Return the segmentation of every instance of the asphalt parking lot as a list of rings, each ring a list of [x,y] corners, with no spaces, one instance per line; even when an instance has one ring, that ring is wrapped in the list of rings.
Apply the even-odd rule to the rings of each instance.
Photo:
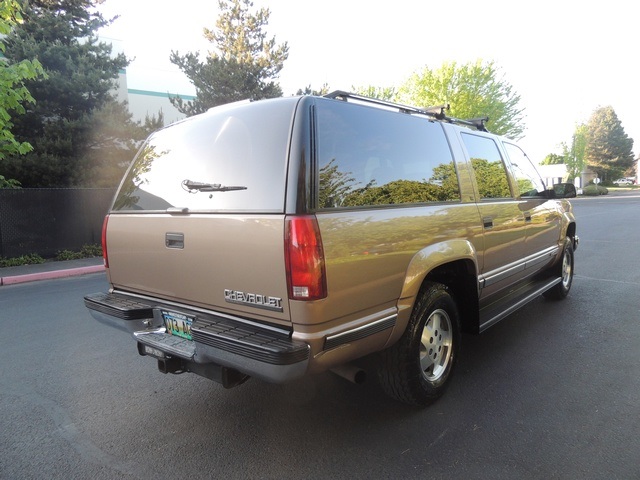
[[[410,408],[384,397],[373,375],[364,385],[354,385],[329,373],[281,386],[253,380],[230,391],[199,377],[162,375],[151,360],[137,355],[133,339],[97,323],[88,314],[82,302],[83,295],[108,288],[103,272],[0,286],[0,361],[3,366],[0,384],[0,479],[46,478],[140,479],[175,478],[297,478],[574,479],[640,479],[640,253],[640,196],[631,195],[580,199],[574,202],[581,242],[576,255],[576,275],[570,297],[558,303],[539,299],[481,335],[465,337],[457,373],[445,397],[427,409]]]

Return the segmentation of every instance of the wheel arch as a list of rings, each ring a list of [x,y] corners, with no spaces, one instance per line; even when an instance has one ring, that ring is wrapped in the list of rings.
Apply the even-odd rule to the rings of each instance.
[[[435,282],[448,286],[454,301],[457,305],[460,317],[460,324],[462,331],[475,333],[478,332],[479,318],[479,301],[477,276],[474,263],[468,259],[460,259],[439,266],[430,271],[425,277],[422,284],[423,285],[429,282]]]
[[[458,308],[462,331],[478,333],[479,316],[478,291],[478,271],[476,251],[472,244],[467,240],[457,240],[430,245],[423,249],[414,256],[408,267],[398,306],[399,315],[397,324],[386,346],[393,344],[402,334],[406,328],[414,305],[425,285],[430,282],[436,282],[447,286]]]

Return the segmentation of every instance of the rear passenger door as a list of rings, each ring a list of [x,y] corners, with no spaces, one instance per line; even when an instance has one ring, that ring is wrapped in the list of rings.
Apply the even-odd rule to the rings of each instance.
[[[526,233],[525,218],[512,189],[507,168],[495,137],[473,132],[461,132],[460,135],[474,173],[477,189],[478,207],[484,228],[484,250],[482,254],[482,265],[480,273],[481,301],[486,299],[524,276],[526,249],[525,245]]]
[[[409,265],[425,248],[463,238],[480,238],[478,213],[474,202],[461,202],[461,191],[453,155],[441,123],[416,116],[363,105],[317,98],[316,111],[316,143],[318,168],[316,217],[320,226],[325,257],[329,298],[316,306],[323,309],[319,317],[327,320],[339,318],[342,323],[356,320],[365,315],[383,316],[396,309],[406,279]]]

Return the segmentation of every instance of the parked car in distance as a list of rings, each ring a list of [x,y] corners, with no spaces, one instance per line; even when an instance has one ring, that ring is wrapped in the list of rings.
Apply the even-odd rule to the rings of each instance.
[[[394,398],[412,405],[427,405],[442,395],[452,376],[461,344],[461,331],[480,333],[539,296],[563,300],[571,290],[578,236],[569,198],[577,196],[573,183],[546,187],[531,161],[516,142],[487,132],[484,119],[463,120],[447,117],[444,109],[421,109],[339,91],[323,97],[303,96],[228,104],[174,124],[151,135],[139,151],[122,182],[104,224],[102,242],[110,289],[85,296],[85,304],[96,320],[131,333],[140,355],[152,357],[162,373],[195,373],[231,388],[253,377],[272,382],[284,382],[331,370],[358,382],[363,376],[357,361],[371,355],[379,356],[377,373],[384,390]]]
[[[620,186],[623,185],[630,185],[635,184],[635,178],[631,177],[625,177],[614,181],[613,183]]]

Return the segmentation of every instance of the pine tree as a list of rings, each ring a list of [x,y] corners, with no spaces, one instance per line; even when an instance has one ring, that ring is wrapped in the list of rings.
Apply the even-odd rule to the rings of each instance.
[[[50,187],[93,186],[103,172],[113,169],[104,165],[105,158],[122,157],[116,169],[123,169],[124,158],[131,159],[139,140],[147,134],[141,126],[134,123],[123,105],[115,106],[114,89],[119,72],[130,63],[123,54],[111,55],[111,45],[98,40],[96,31],[109,23],[94,9],[99,0],[29,0],[24,11],[24,23],[15,28],[7,38],[5,55],[12,63],[27,58],[38,58],[49,78],[31,80],[25,83],[36,103],[28,105],[25,114],[15,120],[14,134],[19,141],[29,141],[34,150],[23,156],[8,157],[3,167],[5,175],[18,179],[24,187]],[[113,128],[107,135],[96,131],[95,126],[113,124],[104,118],[107,111],[119,117],[120,133],[114,134]],[[107,182],[116,186],[120,172]]]
[[[626,171],[632,168],[634,161],[632,150],[634,141],[628,137],[612,106],[606,106],[595,110],[588,121],[586,135],[586,140],[584,152],[585,160],[590,169],[594,171],[603,182],[610,182],[624,175]]]
[[[171,102],[178,110],[188,116],[201,113],[214,106],[249,98],[253,99],[274,98],[282,95],[282,90],[276,82],[278,76],[288,56],[288,43],[277,45],[274,37],[268,40],[263,28],[268,24],[270,10],[263,8],[254,13],[249,12],[254,4],[249,0],[219,0],[220,13],[215,30],[204,29],[204,37],[214,45],[214,49],[202,63],[197,53],[189,53],[182,56],[173,50],[169,59],[183,71],[196,88],[196,99],[188,102],[180,98],[172,98]]]

